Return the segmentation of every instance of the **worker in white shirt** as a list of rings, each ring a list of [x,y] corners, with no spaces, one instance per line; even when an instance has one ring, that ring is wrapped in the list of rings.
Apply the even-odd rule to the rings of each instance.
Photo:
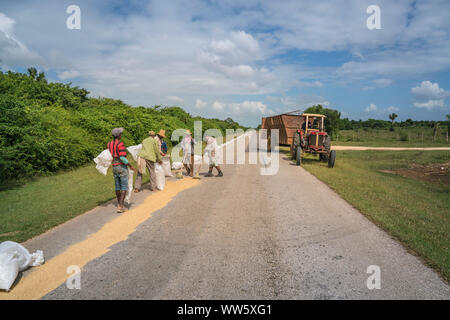
[[[218,148],[217,144],[216,139],[210,136],[206,136],[205,138],[206,144],[205,150],[205,154],[208,158],[209,164],[209,170],[205,177],[211,177],[213,176],[212,171],[215,167],[218,172],[219,173],[215,176],[217,177],[221,177],[223,176],[223,172],[221,170],[220,166],[218,166],[218,162],[216,157],[217,153],[217,148]]]

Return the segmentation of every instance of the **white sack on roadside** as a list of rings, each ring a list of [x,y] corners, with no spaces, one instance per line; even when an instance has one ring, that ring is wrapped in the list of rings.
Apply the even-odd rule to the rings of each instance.
[[[44,262],[43,252],[39,250],[32,254],[30,254],[28,250],[18,243],[10,241],[6,241],[1,243],[0,244],[0,289],[6,290],[8,291],[14,282],[19,272],[24,270],[31,266],[37,266],[43,264]]]
[[[93,159],[96,164],[96,169],[101,173],[106,176],[108,168],[111,166],[113,158],[109,150],[107,149],[106,149],[100,153],[97,157]]]
[[[162,157],[162,166],[164,170],[165,176],[168,177],[172,177],[173,175],[171,170],[170,161],[170,157],[166,156]]]
[[[194,163],[195,165],[200,164],[202,163],[203,157],[200,155],[194,155]]]
[[[172,169],[175,170],[179,170],[183,168],[183,163],[181,162],[173,162],[172,165]]]
[[[127,149],[132,156],[135,161],[137,162],[138,160],[138,154],[142,148],[142,144],[138,144],[140,145],[132,146],[128,147]]]
[[[155,163],[155,168],[156,178],[155,176],[156,184],[156,188],[160,190],[163,190],[165,185],[165,175],[163,167],[158,163]]]
[[[17,276],[19,271],[18,262],[19,264],[17,257],[14,255],[4,253],[0,253],[0,289],[3,290],[9,291]]]

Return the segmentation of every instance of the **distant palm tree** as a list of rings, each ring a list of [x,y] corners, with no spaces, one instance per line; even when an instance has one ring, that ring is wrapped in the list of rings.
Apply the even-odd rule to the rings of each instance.
[[[394,127],[393,127],[395,119],[399,116],[398,115],[394,113],[393,113],[389,115],[389,119],[391,120],[391,126],[390,130],[393,131],[394,129]]]
[[[395,120],[398,116],[397,114],[393,113],[389,115],[390,120],[392,121],[392,126]]]

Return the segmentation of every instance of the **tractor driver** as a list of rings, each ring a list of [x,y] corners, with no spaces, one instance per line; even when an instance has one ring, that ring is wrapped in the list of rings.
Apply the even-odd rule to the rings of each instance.
[[[311,127],[314,129],[319,129],[319,122],[317,118],[315,116],[313,119],[313,123]]]
[[[311,128],[312,124],[310,118],[308,121],[308,126],[309,127],[306,127],[306,123],[307,123],[306,121],[304,121],[301,128],[302,130],[306,130],[306,128],[307,128]]]

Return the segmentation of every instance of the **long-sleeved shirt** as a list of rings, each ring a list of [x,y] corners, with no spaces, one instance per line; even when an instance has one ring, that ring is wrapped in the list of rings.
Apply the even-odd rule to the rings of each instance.
[[[162,160],[160,152],[159,144],[158,143],[153,137],[149,137],[145,139],[144,139],[142,143],[142,148],[140,152],[139,151],[138,156],[150,161],[154,162],[158,162]]]

